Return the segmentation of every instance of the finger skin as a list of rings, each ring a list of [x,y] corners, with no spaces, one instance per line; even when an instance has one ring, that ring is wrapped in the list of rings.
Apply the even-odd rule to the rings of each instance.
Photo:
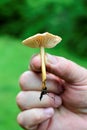
[[[52,56],[54,55],[47,54],[46,57],[46,65],[47,71],[58,76],[63,79],[67,81],[68,82],[75,83],[79,83],[77,84],[85,82],[85,79],[87,83],[87,77],[86,79],[87,75],[87,70],[84,68],[69,60],[62,57]],[[33,59],[32,59],[30,64],[31,68],[33,71],[37,71],[39,72],[41,67],[40,56],[41,55],[36,55],[38,56],[33,57]]]
[[[54,114],[54,109],[53,108],[49,108],[43,109],[44,108],[38,109],[37,108],[28,110],[22,112],[18,115],[17,120],[20,126],[22,126],[24,128],[28,129],[32,127],[36,126],[41,123],[49,119],[50,118],[52,118]]]
[[[60,97],[52,93],[47,94],[49,95],[44,95],[41,101],[40,101],[39,97],[40,93],[39,91],[23,91],[19,93],[17,97],[17,103],[19,107],[21,110],[25,110],[35,108],[43,108],[41,107],[45,108],[49,107],[58,108],[62,103],[62,101]]]
[[[50,114],[49,112],[50,110],[45,110],[49,108],[45,108],[46,106],[49,107],[53,107],[55,108],[53,104],[55,104],[53,101],[51,105],[50,102],[50,98],[47,96],[49,95],[45,95],[42,100],[42,104],[38,104],[41,103],[34,100],[39,100],[37,99],[41,89],[39,86],[41,82],[41,78],[39,74],[41,70],[41,66],[36,63],[40,63],[40,58],[36,57],[38,56],[33,57],[32,61],[31,62],[31,67],[32,71],[35,71],[33,73],[28,75],[24,73],[20,79],[20,83],[22,91],[18,96],[17,98],[18,102],[18,104],[22,110],[25,110],[19,114],[17,119],[19,123],[24,129],[29,130],[47,130],[45,129],[54,130],[63,129],[71,130],[75,129],[76,130],[86,130],[87,128],[87,102],[87,70],[72,62],[64,58],[52,56],[50,54],[50,57],[48,56],[47,55],[48,59],[46,62],[47,71],[50,73],[52,73],[56,78],[51,79],[50,82],[47,82],[49,87],[48,88],[49,92],[53,92],[55,97],[55,94],[58,94],[58,91],[57,93],[54,91],[58,90],[56,85],[58,84],[59,85],[58,80],[55,84],[55,79],[58,77],[60,79],[62,78],[65,82],[65,91],[60,96],[62,97],[63,103],[59,108],[60,109],[55,109],[51,108],[51,112]],[[34,81],[32,85],[32,79],[34,79],[35,83]],[[35,106],[39,106],[41,108],[36,108]],[[52,84],[51,80],[54,82],[52,86]],[[31,76],[33,75],[31,74],[37,74],[35,75]],[[39,78],[37,75],[38,72]],[[59,86],[61,87],[63,86],[61,85]],[[43,108],[41,107],[42,105],[43,107]],[[79,111],[76,110],[79,109]],[[52,121],[49,120],[53,119],[52,120]],[[56,112],[53,111],[55,110]],[[51,88],[50,86],[51,84]],[[32,97],[33,95],[33,99]]]
[[[27,71],[23,73],[20,78],[19,83],[20,81],[20,86],[23,91],[41,91],[42,90],[42,86],[41,75],[40,73],[36,73],[32,71]],[[63,81],[59,78],[52,74],[48,73],[47,74],[46,86],[48,90],[48,92],[57,93],[55,94],[60,94],[63,90]]]
[[[84,68],[78,65],[73,62],[62,57],[58,57],[47,54],[46,57],[46,67],[48,72],[53,74],[65,80],[64,86],[65,90],[61,95],[62,101],[64,106],[71,110],[74,109],[72,110],[76,111],[80,110],[80,112],[87,112],[87,83],[87,69]],[[39,56],[35,56],[31,61],[31,69],[34,71],[38,70],[39,73],[40,71],[39,66],[41,69],[40,65],[38,66],[39,61],[40,63],[40,58]],[[35,65],[34,63],[37,61],[37,62]]]

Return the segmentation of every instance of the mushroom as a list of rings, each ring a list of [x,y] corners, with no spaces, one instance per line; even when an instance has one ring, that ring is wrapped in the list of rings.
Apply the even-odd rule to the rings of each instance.
[[[47,32],[42,34],[37,34],[28,38],[23,41],[23,45],[24,43],[25,45],[30,47],[33,48],[40,48],[41,63],[41,65],[42,69],[41,67],[42,73],[42,89],[40,97],[40,101],[45,93],[46,94],[47,94],[46,79],[46,73],[45,58],[45,53],[44,48],[53,48],[54,47],[62,40],[61,37],[54,35],[50,33]]]

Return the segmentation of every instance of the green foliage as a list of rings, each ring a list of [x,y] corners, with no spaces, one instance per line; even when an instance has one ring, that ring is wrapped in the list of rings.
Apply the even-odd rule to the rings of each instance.
[[[22,130],[18,125],[16,120],[19,110],[16,104],[16,96],[20,89],[18,83],[19,78],[22,73],[27,70],[28,70],[28,61],[32,54],[32,53],[36,53],[36,51],[30,49],[20,44],[21,41],[17,40],[16,39],[5,36],[0,36],[0,130]]]
[[[32,35],[39,32],[45,32],[47,31],[55,34],[59,34],[63,39],[64,44],[65,42],[65,46],[69,48],[69,50],[79,55],[83,56],[87,56],[87,52],[86,54],[87,48],[87,42],[86,44],[87,39],[86,34],[87,36],[87,1],[85,0],[78,0],[80,1],[72,0],[37,0],[39,1],[33,0],[1,0],[0,3],[0,24],[0,33],[3,34],[9,34],[16,37],[21,38],[23,39]]]
[[[47,52],[51,53],[51,54],[63,56],[78,63],[79,64],[85,66],[83,67],[87,67],[87,59],[85,58],[87,55],[87,36],[86,38],[87,32],[87,0],[78,0],[80,1],[72,0],[0,0],[0,35],[1,33],[0,40],[0,104],[1,102],[0,111],[0,130],[10,130],[8,129],[15,130],[21,130],[21,128],[17,125],[16,120],[17,113],[19,112],[17,107],[16,104],[16,100],[15,98],[19,90],[18,80],[21,73],[27,70],[28,66],[28,59],[30,60],[31,56],[39,50],[33,49],[33,50],[24,46],[20,44],[21,40],[16,40],[15,38],[18,38],[23,39],[32,35],[39,32],[45,32],[47,31],[56,34],[60,35],[63,39],[62,43],[60,44],[55,48],[51,49],[47,49]],[[13,36],[16,37],[14,38],[9,38]],[[8,37],[2,35],[9,35]]]
[[[87,39],[86,34],[87,36],[87,15],[86,11],[87,13],[87,7],[86,9],[87,5],[87,1],[85,0],[80,0],[78,5],[78,3],[77,2],[75,6],[76,6],[74,11],[73,13],[72,22],[73,20],[72,27],[72,34],[70,34],[69,38],[67,37],[68,38],[67,41],[68,49],[69,47],[70,51],[72,51],[83,57],[87,57],[87,52],[86,54],[87,50],[87,42],[86,44]]]

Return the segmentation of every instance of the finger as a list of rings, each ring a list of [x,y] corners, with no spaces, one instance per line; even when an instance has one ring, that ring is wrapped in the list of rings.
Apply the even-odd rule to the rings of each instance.
[[[46,56],[46,65],[47,71],[51,73],[56,75],[57,76],[58,76],[63,79],[69,82],[73,82],[75,83],[84,81],[85,78],[86,80],[87,74],[87,70],[84,68],[80,66],[69,60],[62,57],[53,56],[48,54]],[[40,55],[33,57],[33,59],[31,61],[31,69],[34,71],[40,71],[41,65],[40,59]]]
[[[17,119],[19,124],[24,128],[29,130],[30,129],[33,127],[37,126],[38,125],[46,120],[50,118],[54,115],[54,111],[53,108],[48,108],[44,109],[40,108],[41,109],[33,109],[24,111],[19,114]]]
[[[41,91],[42,89],[42,87],[41,74],[37,74],[37,73],[30,71],[26,71],[28,72],[23,73],[21,77],[20,78],[20,82],[19,80],[21,88],[23,91],[29,91],[27,90],[34,91]],[[62,80],[55,76],[49,73],[47,73],[46,88],[47,86],[48,92],[53,92],[57,94],[60,94],[63,90],[63,85]]]
[[[45,121],[39,125],[38,130],[48,130],[50,125],[51,122],[52,124],[52,118],[49,119]],[[45,129],[44,127],[45,125]]]
[[[35,108],[43,108],[41,107],[45,108],[50,107],[58,108],[62,103],[62,101],[60,97],[52,93],[47,94],[49,95],[44,95],[41,101],[40,101],[39,97],[41,92],[37,91],[23,91],[19,93],[17,97],[17,103],[21,110],[25,110]]]

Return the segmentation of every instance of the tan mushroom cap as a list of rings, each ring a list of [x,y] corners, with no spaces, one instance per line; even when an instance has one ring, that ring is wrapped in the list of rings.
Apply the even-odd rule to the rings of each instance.
[[[37,34],[28,38],[23,41],[23,45],[24,44],[32,48],[40,48],[42,46],[45,48],[52,48],[58,44],[62,39],[61,37],[54,35],[50,33],[47,32],[42,34]]]

